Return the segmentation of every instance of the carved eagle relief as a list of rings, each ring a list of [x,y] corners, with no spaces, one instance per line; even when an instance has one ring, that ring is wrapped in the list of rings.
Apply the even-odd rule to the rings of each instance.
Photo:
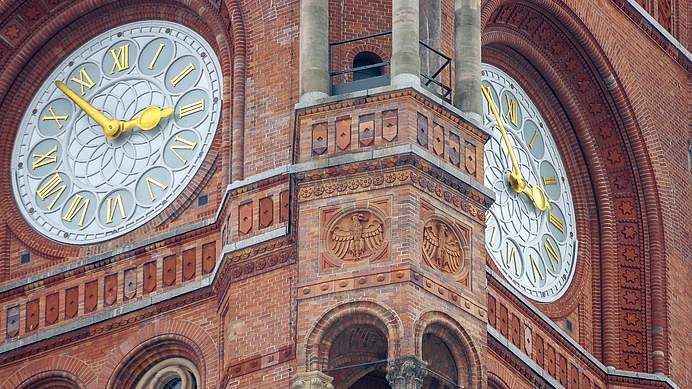
[[[384,240],[384,235],[382,222],[368,212],[355,212],[342,218],[332,229],[329,234],[329,243],[332,253],[338,258],[342,260],[355,261],[359,261],[370,256],[379,250]]]
[[[440,221],[432,220],[427,223],[424,229],[423,250],[423,257],[428,265],[449,274],[455,274],[463,267],[463,259],[462,252],[458,238],[450,228]]]

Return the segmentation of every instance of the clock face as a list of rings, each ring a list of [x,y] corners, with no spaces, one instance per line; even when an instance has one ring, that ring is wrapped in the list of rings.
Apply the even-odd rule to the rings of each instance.
[[[18,130],[12,157],[13,193],[24,217],[34,229],[50,239],[69,244],[86,244],[104,241],[127,233],[155,217],[183,191],[202,164],[212,144],[220,119],[222,91],[222,77],[218,60],[208,43],[198,34],[182,25],[160,21],[144,21],[124,25],[99,35],[70,54],[44,82],[25,113]]]
[[[573,277],[577,252],[577,242],[574,207],[568,180],[561,157],[551,134],[537,109],[527,95],[511,77],[499,69],[483,63],[482,70],[482,83],[489,91],[505,130],[519,169],[529,188],[537,192],[542,191],[543,195],[531,196],[528,190],[516,191],[510,183],[509,177],[514,168],[495,116],[492,112],[489,101],[484,104],[484,122],[492,134],[485,147],[485,185],[496,193],[496,201],[487,213],[485,238],[487,250],[507,280],[524,295],[539,302],[547,303],[555,301],[565,293]],[[539,207],[539,198],[546,199],[548,206]]]

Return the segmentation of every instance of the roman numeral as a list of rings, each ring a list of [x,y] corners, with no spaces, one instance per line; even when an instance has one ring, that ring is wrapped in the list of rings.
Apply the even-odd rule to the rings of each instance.
[[[129,43],[119,47],[116,54],[115,49],[111,49],[110,52],[113,58],[114,62],[113,66],[111,70],[110,74],[114,74],[115,68],[117,67],[119,72],[124,70],[129,69]]]
[[[546,238],[546,240],[544,244],[544,247],[546,252],[553,271],[557,271],[556,270],[555,264],[560,262],[561,258],[559,253],[549,238]]]
[[[513,262],[514,266],[516,276],[520,275],[519,271],[518,266],[517,252],[515,247],[510,244],[510,242],[506,242],[507,248],[507,253],[506,264],[507,268],[511,268]]]
[[[564,233],[564,222],[562,221],[556,216],[551,212],[549,214],[549,222],[555,226],[562,233]]]
[[[146,183],[150,194],[151,201],[154,202],[156,199],[153,193],[152,189],[151,184],[153,184],[157,186],[162,190],[166,190],[168,186],[159,182],[155,180],[148,176],[145,180]]]
[[[556,185],[557,183],[557,177],[555,176],[544,176],[542,177],[544,185]]]
[[[540,132],[536,131],[535,132],[531,140],[528,145],[531,148],[533,148],[535,142],[538,137],[539,133]]]
[[[33,153],[32,156],[34,158],[39,158],[32,162],[32,170],[35,170],[36,168],[44,166],[48,164],[57,162],[57,156],[50,155],[58,151],[58,146],[55,146],[45,154],[41,154]]]
[[[537,280],[537,272],[541,280],[544,280],[545,278],[533,255],[529,255],[530,260],[533,274],[534,283],[535,283],[539,280]]]
[[[78,226],[82,226],[90,203],[90,199],[84,197],[78,194],[76,194],[72,202],[66,212],[63,216],[63,220],[70,222],[77,214],[80,210],[82,211],[81,216],[78,223]]]
[[[179,118],[182,118],[186,116],[190,115],[194,113],[199,112],[204,110],[204,99],[201,99],[201,100],[182,106],[179,107]]]
[[[188,150],[193,151],[196,145],[196,142],[192,142],[181,137],[177,135],[173,140],[184,144],[183,145],[177,144],[172,144],[169,148],[184,164],[188,161],[180,155],[176,150]]]
[[[80,69],[79,74],[79,79],[73,76],[70,80],[80,84],[81,92],[81,96],[85,95],[84,87],[90,89],[96,84],[90,77],[85,68],[84,67]]]
[[[120,208],[120,215],[121,219],[125,219],[127,217],[124,208],[121,196],[119,195],[114,199],[110,197],[106,199],[106,224],[109,224],[113,222],[113,218],[115,214],[116,208]]]
[[[42,119],[42,121],[51,120],[55,120],[58,126],[58,128],[62,128],[63,126],[60,120],[64,120],[63,121],[68,119],[68,115],[61,115],[59,116],[55,114],[52,107],[49,107],[48,109],[52,116],[45,115]]]
[[[192,62],[190,62],[188,66],[181,70],[181,72],[172,79],[170,81],[173,87],[174,87],[181,81],[191,72],[195,69],[195,68]]]
[[[47,182],[36,191],[37,194],[41,200],[44,200],[53,194],[57,194],[53,199],[49,205],[47,206],[47,210],[51,210],[55,203],[61,196],[66,188],[66,184],[59,186],[63,182],[62,179],[58,173],[55,173]]]
[[[515,127],[518,125],[518,105],[517,101],[510,98],[508,94],[505,95],[508,109],[507,113],[505,114],[505,118],[509,120]]]
[[[165,46],[165,44],[164,43],[160,43],[158,48],[149,66],[148,67],[149,70],[153,70],[155,64],[162,50]]]

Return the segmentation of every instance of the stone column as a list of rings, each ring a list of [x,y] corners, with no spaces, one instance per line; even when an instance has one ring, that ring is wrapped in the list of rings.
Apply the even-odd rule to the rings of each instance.
[[[334,386],[330,383],[333,381],[333,377],[331,377],[319,371],[310,371],[312,372],[300,373],[296,373],[293,378],[294,382],[292,386],[293,389],[334,389]]]
[[[480,67],[481,61],[481,28],[480,24],[481,12],[481,0],[455,0],[455,56],[454,105],[462,111],[468,113],[482,123],[482,113],[481,71]]]
[[[392,0],[392,47],[391,70],[391,84],[396,86],[403,87],[414,85],[420,85],[420,70],[421,66],[420,62],[419,27],[419,0]]]
[[[428,375],[427,362],[423,361],[416,357],[411,355],[398,358],[390,359],[388,361],[387,373],[386,377],[392,389],[421,389],[422,387],[423,379]]]
[[[328,12],[328,0],[301,0],[300,19],[300,101],[308,103],[317,99],[329,96],[330,90],[328,47],[328,27],[329,23]]]

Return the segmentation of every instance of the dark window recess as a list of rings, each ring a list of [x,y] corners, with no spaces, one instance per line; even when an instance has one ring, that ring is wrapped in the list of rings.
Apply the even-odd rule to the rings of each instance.
[[[26,264],[30,262],[31,258],[30,253],[24,253],[26,254],[22,254],[20,258],[20,264]]]
[[[361,80],[378,76],[382,75],[382,67],[368,67],[370,65],[380,64],[384,61],[376,54],[368,51],[364,51],[356,55],[353,61],[353,69],[358,69],[363,67],[367,67],[364,69],[356,70],[353,73],[353,81]]]
[[[573,325],[571,321],[567,319],[566,319],[565,323],[566,325],[566,329],[570,332],[574,331],[573,330]]]
[[[205,194],[198,197],[198,206],[204,206],[204,205],[208,204],[208,195]]]

